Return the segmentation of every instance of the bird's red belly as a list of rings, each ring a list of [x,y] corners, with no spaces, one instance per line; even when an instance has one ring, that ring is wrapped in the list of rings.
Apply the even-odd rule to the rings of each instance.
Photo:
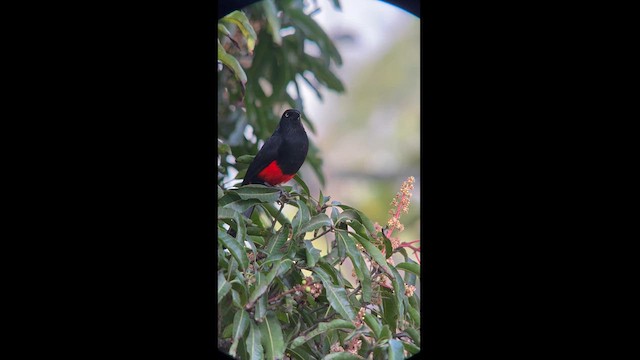
[[[281,170],[276,161],[272,161],[271,163],[258,174],[258,177],[267,183],[271,185],[277,185],[288,181],[293,178],[294,174],[283,174]]]

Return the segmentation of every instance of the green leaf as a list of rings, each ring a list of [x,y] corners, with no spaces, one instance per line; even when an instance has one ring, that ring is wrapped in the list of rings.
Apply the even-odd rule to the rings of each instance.
[[[382,304],[382,315],[383,323],[390,328],[390,333],[395,333],[397,327],[398,319],[398,309],[399,305],[397,299],[389,289],[385,288],[381,288]]]
[[[218,60],[222,62],[226,66],[227,66],[241,83],[242,83],[243,88],[247,82],[247,77],[245,73],[237,59],[227,53],[224,49],[219,40],[218,41],[218,50],[217,54]]]
[[[274,0],[266,0],[262,2],[264,11],[267,21],[269,32],[271,33],[274,43],[281,45],[282,43],[282,39],[280,36],[280,22],[277,16],[277,9],[273,1]]]
[[[342,60],[339,52],[329,37],[324,31],[311,17],[307,15],[300,9],[289,8],[287,14],[296,21],[297,28],[305,34],[307,39],[316,42],[323,52],[328,54],[335,62],[338,66],[342,64]],[[329,67],[322,64],[319,65],[326,69]]]
[[[367,312],[364,316],[364,321],[372,331],[374,335],[374,336],[377,340],[380,336],[382,330],[382,326],[379,321],[378,318],[373,315]]]
[[[322,64],[320,59],[308,55],[304,55],[304,62],[310,67],[314,74],[317,80],[328,88],[337,92],[344,92],[345,88],[341,81],[329,68]]]
[[[405,331],[411,338],[415,344],[419,347],[420,345],[420,335],[419,331],[413,328],[409,327],[405,329]]]
[[[288,348],[286,352],[290,354],[292,358],[294,358],[298,360],[310,360],[317,359],[317,357],[313,356],[310,351],[305,347],[307,346],[300,346],[294,349]]]
[[[232,294],[232,302],[235,307],[239,309],[244,309],[246,302],[246,296],[243,297],[241,292],[238,291],[232,288],[231,292]]]
[[[362,357],[353,354],[349,352],[338,352],[334,353],[331,353],[322,358],[324,360],[362,360]]]
[[[274,205],[270,204],[263,204],[262,207],[268,212],[270,216],[276,218],[276,219],[279,223],[283,225],[287,224],[290,225],[291,223],[287,217],[280,211],[279,206],[277,209]]]
[[[302,234],[306,234],[308,232],[313,231],[320,228],[324,226],[332,226],[332,223],[330,219],[326,214],[322,213],[311,217],[307,223],[301,226],[296,234],[297,237]]]
[[[259,200],[253,199],[250,199],[246,200],[238,200],[230,202],[225,205],[224,204],[224,208],[232,209],[236,211],[237,212],[242,213],[251,207],[261,203]]]
[[[239,188],[235,191],[241,199],[245,200],[250,199],[256,199],[265,202],[270,203],[279,200],[280,196],[280,190],[276,188],[255,184],[246,185]]]
[[[242,11],[236,10],[222,18],[221,21],[235,24],[239,28],[246,40],[248,49],[252,53],[254,49],[257,36],[254,30],[246,16]]]
[[[355,329],[355,325],[350,321],[340,319],[336,319],[329,322],[323,322],[319,323],[317,328],[304,336],[300,336],[293,340],[290,346],[292,350],[308,341],[312,338],[318,335],[328,332],[329,330],[342,329]]]
[[[224,196],[224,190],[219,186],[217,186],[217,198],[218,200]]]
[[[255,308],[254,319],[257,321],[263,321],[267,313],[267,307],[268,305],[267,300],[268,300],[266,296],[261,296],[263,297],[259,297],[256,303]]]
[[[326,296],[332,308],[337,312],[345,319],[353,321],[356,315],[347,298],[346,290],[342,287],[337,286],[333,284],[330,277],[326,272],[326,271],[319,267],[316,267],[311,270],[319,277],[323,284],[326,294]]]
[[[380,251],[374,244],[357,234],[351,234],[353,238],[355,238],[365,249],[369,255],[371,255],[378,265],[384,269],[387,273],[391,274],[391,271],[388,265],[384,256]]]
[[[249,298],[249,304],[252,304],[256,301],[266,292],[273,281],[275,277],[285,272],[289,269],[293,262],[288,259],[286,259],[275,265],[265,277],[262,273],[257,273],[258,280],[256,286],[251,294]]]
[[[315,248],[312,243],[308,240],[304,240],[305,249],[306,253],[306,258],[307,266],[310,267],[314,267],[316,263],[319,259],[321,255],[320,250]]]
[[[367,230],[370,234],[376,234],[375,227],[373,223],[365,214],[358,210],[354,208],[347,205],[337,204],[336,205],[344,210],[348,210],[350,209],[356,212],[360,218],[359,221]],[[364,237],[367,238],[371,236],[369,235]]]
[[[349,221],[355,221],[359,222],[359,217],[356,211],[352,210],[353,209],[349,209],[341,212],[342,213],[337,214],[335,221],[336,225],[342,222],[346,223]],[[336,207],[333,207],[332,210],[336,210],[337,211]]]
[[[385,324],[382,328],[380,332],[380,337],[379,335],[378,341],[380,342],[383,340],[387,340],[392,338],[392,333],[389,325],[387,324]]]
[[[269,286],[277,276],[280,276],[288,271],[293,263],[293,261],[289,259],[284,259],[279,263],[273,266],[273,267],[267,276],[267,282]]]
[[[251,295],[249,298],[249,304],[252,304],[260,298],[260,296],[266,292],[268,288],[269,283],[266,276],[262,273],[257,271],[256,275],[257,281],[256,280],[256,285],[251,293]]]
[[[407,310],[407,312],[409,315],[409,316],[415,325],[419,327],[420,325],[420,315],[418,311],[414,308],[410,306],[409,306]]]
[[[233,331],[233,323],[229,323],[224,329],[221,336],[223,339],[230,338],[231,338]]]
[[[249,315],[245,310],[241,310],[236,312],[233,322],[233,343],[230,349],[229,354],[234,357],[236,357],[236,351],[240,338],[242,338],[249,324]]]
[[[366,229],[358,220],[354,220],[348,223],[348,225],[359,235],[364,239],[366,239],[371,242],[373,239],[369,232]]]
[[[404,319],[404,303],[406,298],[404,282],[398,271],[393,267],[389,267],[394,277],[391,279],[394,290],[396,296],[398,313],[399,319]]]
[[[391,360],[402,360],[405,358],[404,355],[404,347],[401,341],[399,340],[394,339],[390,339],[389,341],[388,354],[388,359]]]
[[[237,215],[237,211],[236,211],[222,207],[218,207],[218,211],[217,216],[218,219],[235,219],[236,215]]]
[[[331,281],[339,286],[344,286],[344,281],[342,276],[340,272],[333,266],[329,263],[325,261],[321,261],[320,263],[319,261],[319,267],[323,269],[330,277]]]
[[[418,276],[420,276],[420,265],[419,265],[415,263],[403,262],[396,265],[396,269],[408,271],[417,275]]]
[[[274,255],[283,254],[279,252],[280,248],[284,245],[287,240],[289,236],[289,227],[283,227],[276,234],[272,235],[264,250],[268,254]]]
[[[235,201],[240,199],[240,197],[232,191],[227,191],[227,192],[222,198],[218,199],[218,219],[225,218],[233,218],[233,216],[225,215],[221,215],[219,211],[223,209],[222,207],[230,202]],[[230,209],[226,209],[222,210],[225,211],[230,212]]]
[[[231,289],[233,287],[232,286],[225,278],[222,272],[218,272],[218,305]]]
[[[402,343],[404,347],[404,350],[408,351],[411,355],[414,355],[420,352],[421,349],[417,346],[411,343],[405,342],[403,341]]]
[[[243,155],[236,158],[236,163],[239,164],[250,164],[253,160],[255,157],[255,155]]]
[[[246,230],[245,217],[240,213],[229,208],[218,208],[218,219],[233,219],[236,224],[236,237],[234,238],[227,234],[227,237],[234,240],[244,248],[244,242],[246,239]],[[220,235],[221,229],[218,229]]]
[[[346,247],[346,243],[350,241],[347,236],[344,235],[344,230],[342,230],[336,229],[335,233],[335,237],[338,251],[338,256],[341,260],[342,259],[346,256],[347,252]]]
[[[231,34],[227,28],[222,24],[218,24],[218,32],[220,32],[225,35],[231,37]]]
[[[383,241],[385,252],[385,256],[387,259],[391,257],[393,254],[393,248],[390,239],[385,236],[384,233],[385,232],[382,232],[383,236]]]
[[[264,359],[264,351],[261,342],[261,333],[260,331],[253,321],[250,321],[250,329],[248,338],[246,340],[246,350],[249,355],[249,359],[254,360]]]
[[[266,359],[283,359],[285,347],[281,326],[275,315],[271,311],[267,315],[265,320],[259,326],[261,333],[262,343],[266,351]]]
[[[302,180],[298,174],[295,174],[293,179],[301,186],[303,190],[307,195],[309,197],[311,197],[309,189],[305,182]]]
[[[249,260],[246,253],[244,246],[239,244],[236,239],[232,237],[224,231],[218,229],[218,238],[221,242],[225,248],[227,248],[231,254],[239,264],[240,268],[245,271],[249,264]]]
[[[360,252],[357,248],[353,239],[349,237],[347,232],[342,230],[336,230],[336,239],[339,245],[341,244],[345,247],[347,255],[351,260],[357,277],[360,282],[362,287],[363,301],[367,302],[371,302],[371,277],[365,261]]]
[[[302,226],[308,222],[310,218],[310,214],[308,208],[305,203],[301,200],[297,200],[293,202],[298,206],[298,211],[294,217],[292,221],[292,225],[294,234],[299,234],[299,230]]]

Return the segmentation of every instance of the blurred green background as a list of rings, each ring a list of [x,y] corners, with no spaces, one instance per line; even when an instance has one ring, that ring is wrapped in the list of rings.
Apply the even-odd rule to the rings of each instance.
[[[420,238],[420,19],[390,4],[374,0],[350,0],[341,2],[342,10],[337,10],[325,4],[315,18],[333,40],[343,59],[343,66],[334,69],[347,90],[340,94],[329,91],[322,92],[323,100],[318,99],[311,90],[303,91],[306,111],[314,120],[318,135],[312,136],[320,149],[326,181],[322,192],[345,204],[356,207],[383,226],[389,218],[390,203],[403,182],[410,176],[414,176],[416,180],[409,212],[400,218],[406,229],[402,233],[394,232],[403,241],[412,241]],[[318,193],[319,183],[308,166],[304,166],[301,173],[313,193]]]

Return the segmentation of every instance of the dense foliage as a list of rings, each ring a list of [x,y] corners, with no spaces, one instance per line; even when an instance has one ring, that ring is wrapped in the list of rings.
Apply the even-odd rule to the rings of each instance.
[[[401,214],[407,211],[414,179],[408,179],[394,199],[391,218],[384,228],[373,222],[361,211],[331,199],[320,191],[317,196],[312,195],[304,181],[298,176],[287,186],[275,187],[249,185],[238,188],[228,187],[229,180],[242,177],[258,147],[274,130],[284,108],[300,109],[307,129],[313,132],[313,124],[306,114],[299,91],[288,92],[287,88],[297,89],[301,80],[310,84],[320,93],[323,88],[343,92],[343,85],[330,68],[341,63],[340,55],[332,42],[300,0],[266,0],[225,16],[218,25],[219,94],[218,215],[218,345],[220,350],[240,359],[310,359],[403,358],[420,350],[420,299],[414,292],[421,268],[407,255],[406,248],[416,249],[409,243],[402,243],[392,233],[402,231]],[[307,160],[321,181],[323,177],[319,152],[312,144]],[[320,56],[309,55],[305,49],[310,41],[320,49]],[[395,265],[390,256],[395,253],[403,254],[404,261]],[[250,220],[241,213],[252,206],[257,206]],[[329,243],[324,255],[318,247],[318,241]],[[235,238],[226,233],[229,226],[237,231]],[[295,210],[292,216],[286,216],[287,209]]]

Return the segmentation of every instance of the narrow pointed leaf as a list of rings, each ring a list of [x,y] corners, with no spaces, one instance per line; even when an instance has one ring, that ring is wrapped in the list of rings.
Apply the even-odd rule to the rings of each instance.
[[[239,341],[243,336],[249,324],[249,315],[245,310],[241,310],[235,313],[233,324],[233,343],[231,347],[229,352],[231,356],[236,357],[236,351]]]
[[[265,320],[259,326],[261,333],[262,343],[266,352],[266,359],[283,359],[285,347],[281,326],[275,315],[271,312],[267,314]]]
[[[392,333],[389,325],[387,324],[385,324],[382,328],[380,332],[379,341],[391,339],[392,335]]]
[[[339,352],[335,353],[331,353],[322,358],[322,360],[362,360],[362,357],[356,355],[349,352]]]
[[[238,263],[240,267],[243,271],[248,267],[249,261],[244,246],[239,244],[236,240],[224,231],[218,229],[218,238],[225,248],[227,248],[231,254],[235,259]]]
[[[280,22],[277,16],[277,9],[273,1],[274,0],[263,0],[263,6],[264,12],[266,16],[269,32],[271,33],[274,43],[281,45],[282,41],[280,34]]]
[[[356,212],[360,218],[359,221],[367,230],[370,234],[376,234],[376,232],[375,227],[373,223],[365,214],[358,210],[354,208],[347,205],[338,204],[336,205],[344,210],[352,210]]]
[[[417,346],[414,344],[407,342],[403,341],[402,343],[404,347],[404,350],[408,351],[411,355],[414,355],[420,352],[421,349]]]
[[[359,234],[350,234],[364,247],[368,254],[372,256],[372,257],[376,262],[381,267],[389,274],[391,274],[391,271],[388,265],[384,256],[380,251],[374,244],[367,240],[361,237]]]
[[[236,77],[244,86],[247,81],[247,77],[245,73],[237,59],[226,52],[221,44],[218,39],[218,50],[217,54],[218,60],[222,62],[222,63],[229,68]]]
[[[267,291],[269,287],[275,278],[277,276],[285,272],[289,269],[293,262],[289,259],[285,259],[279,263],[275,264],[268,274],[265,277],[262,273],[258,273],[258,280],[257,285],[254,289],[249,298],[249,304],[252,304]]]
[[[278,222],[283,225],[287,225],[286,224],[290,225],[291,223],[289,219],[280,211],[280,206],[277,207],[269,203],[262,205],[264,209],[268,212],[270,216],[275,217]]]
[[[332,223],[329,217],[325,213],[321,213],[310,218],[308,222],[302,226],[300,228],[296,234],[296,236],[318,229],[324,226],[331,226]]]
[[[293,359],[300,360],[305,360],[318,359],[318,358],[312,355],[311,352],[306,349],[306,346],[299,346],[295,349],[287,348],[287,353],[289,353]]]
[[[267,313],[268,300],[266,296],[261,296],[263,297],[258,298],[257,303],[256,301],[255,308],[254,319],[257,321],[262,321],[265,317]]]
[[[254,30],[246,16],[242,11],[236,10],[221,19],[224,22],[232,23],[238,27],[247,41],[247,46],[250,52],[252,53],[255,47],[257,36]]]
[[[319,259],[321,255],[320,250],[315,248],[312,244],[312,242],[308,240],[304,240],[305,249],[307,266],[310,267],[314,267]]]
[[[356,275],[361,284],[362,288],[363,299],[366,303],[371,301],[371,277],[365,261],[360,252],[355,245],[353,238],[349,237],[347,231],[337,230],[336,233],[336,239],[340,247],[341,243],[345,247],[347,255],[352,261]]]
[[[295,174],[293,179],[302,187],[304,191],[309,197],[311,196],[310,193],[309,189],[306,183],[302,180],[298,174]]]
[[[308,208],[305,203],[301,200],[294,202],[297,204],[298,210],[292,221],[292,225],[294,234],[299,234],[299,229],[303,226],[308,222],[310,218],[310,214]]]
[[[415,344],[416,344],[419,348],[421,339],[420,340],[420,335],[419,331],[413,328],[409,327],[405,329],[405,331],[411,338]]]
[[[394,267],[390,267],[391,273],[393,274],[393,278],[391,279],[395,294],[396,298],[398,311],[399,319],[404,319],[404,304],[406,299],[404,282],[398,271]]]
[[[395,333],[396,331],[398,320],[398,307],[399,307],[397,299],[394,295],[393,292],[386,288],[382,288],[381,292],[382,300],[382,317],[384,326],[388,326],[390,330],[390,333]]]
[[[242,200],[238,200],[230,202],[224,205],[224,208],[227,208],[232,209],[240,213],[241,213],[247,210],[251,207],[257,204],[258,204],[262,203],[258,200],[254,199]]]
[[[274,202],[278,200],[280,196],[280,190],[276,188],[261,185],[253,184],[251,185],[246,185],[241,187],[235,191],[240,198],[244,200],[251,199],[256,199],[265,202],[269,203]]]
[[[246,350],[249,355],[249,359],[254,360],[259,360],[264,359],[264,352],[263,347],[261,341],[261,333],[258,327],[253,321],[250,321],[250,329],[248,338],[246,340]]]
[[[301,345],[316,336],[327,332],[331,330],[340,329],[355,329],[355,325],[350,321],[340,319],[336,319],[329,322],[323,322],[319,323],[317,328],[304,336],[300,336],[293,340],[292,344],[290,346],[291,350]]]
[[[415,326],[419,327],[420,325],[420,315],[418,311],[414,308],[410,306],[409,306],[407,310],[407,312],[409,316],[415,325]]]
[[[218,272],[218,303],[220,303],[230,290],[231,290],[232,286],[225,278],[222,272]]]
[[[326,296],[329,301],[332,308],[341,315],[344,319],[353,320],[355,319],[355,312],[352,307],[347,298],[346,290],[342,287],[336,286],[331,280],[330,276],[320,267],[316,267],[311,270],[319,277],[323,284],[326,294]]]
[[[404,347],[401,341],[399,340],[394,339],[390,339],[389,341],[388,354],[388,359],[391,360],[402,360],[405,358],[404,355]]]
[[[289,235],[289,227],[284,227],[277,233],[272,236],[264,249],[267,254],[271,254],[273,255],[278,254],[280,249],[284,244],[287,240]]]
[[[379,321],[374,315],[367,313],[366,313],[364,317],[364,321],[367,325],[372,331],[376,339],[380,338],[381,329],[382,331],[382,326]]]
[[[415,263],[403,262],[396,265],[396,269],[401,270],[403,270],[411,272],[417,275],[418,276],[420,276],[420,265],[419,265]]]

